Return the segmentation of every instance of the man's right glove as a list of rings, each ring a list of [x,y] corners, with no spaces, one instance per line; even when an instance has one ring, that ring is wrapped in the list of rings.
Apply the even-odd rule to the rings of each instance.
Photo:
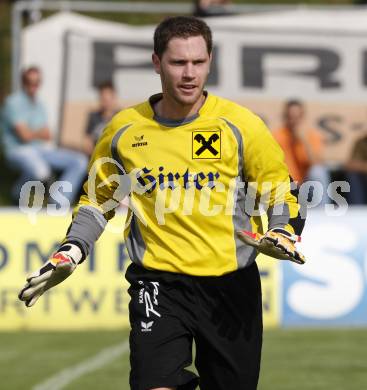
[[[259,252],[274,258],[285,260],[289,260],[298,264],[304,264],[306,260],[304,256],[296,249],[295,245],[297,241],[301,241],[299,237],[290,233],[284,229],[280,228],[275,228],[268,231],[263,235],[259,233],[253,233],[245,230],[237,231],[238,237],[247,244],[256,248]]]
[[[84,257],[80,248],[76,244],[66,242],[61,246],[57,252],[53,254],[49,260],[38,270],[27,277],[27,282],[23,289],[20,292],[18,296],[20,300],[24,301],[26,306],[29,307],[33,306],[41,295],[47,290],[55,286],[72,274],[78,264],[84,260]]]

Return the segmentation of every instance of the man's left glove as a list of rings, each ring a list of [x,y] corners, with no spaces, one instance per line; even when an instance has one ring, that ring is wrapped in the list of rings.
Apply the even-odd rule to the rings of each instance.
[[[300,240],[299,236],[294,235],[281,228],[275,228],[268,231],[263,236],[259,233],[254,233],[243,230],[241,231],[237,231],[238,236],[247,244],[256,248],[259,252],[274,258],[285,260],[289,260],[298,264],[304,264],[306,260],[304,256],[296,249],[295,244]]]
[[[71,274],[79,263],[83,261],[83,255],[81,249],[76,245],[72,243],[64,243],[39,270],[36,271],[27,277],[27,282],[23,289],[20,292],[18,296],[20,300],[24,301],[26,306],[29,307],[33,306],[41,295],[47,290],[55,286],[71,275]]]

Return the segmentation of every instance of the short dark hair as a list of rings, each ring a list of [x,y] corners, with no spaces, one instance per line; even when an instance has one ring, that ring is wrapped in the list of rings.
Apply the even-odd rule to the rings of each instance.
[[[212,34],[208,25],[202,20],[192,16],[176,16],[172,17],[169,17],[165,19],[156,27],[154,35],[154,53],[160,58],[161,58],[168,45],[169,41],[173,38],[185,38],[198,36],[202,36],[206,43],[208,53],[211,54],[212,50]]]
[[[115,91],[115,88],[113,82],[110,80],[106,80],[98,84],[97,88],[100,93],[103,90],[108,89],[114,91]]]
[[[21,77],[22,85],[24,85],[27,83],[29,74],[35,72],[39,74],[40,76],[41,72],[41,71],[39,67],[35,66],[30,66],[28,67],[23,69],[21,73]]]
[[[302,110],[304,107],[304,105],[302,101],[298,99],[291,99],[287,101],[286,100],[285,106],[285,110],[286,110],[293,106],[297,106],[301,108]]]

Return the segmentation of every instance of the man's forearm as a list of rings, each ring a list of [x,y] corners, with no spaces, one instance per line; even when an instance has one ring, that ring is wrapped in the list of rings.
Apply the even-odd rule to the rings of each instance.
[[[282,203],[269,208],[267,213],[268,219],[268,229],[283,228],[288,231],[295,234],[300,236],[304,228],[307,209],[305,205],[299,204],[299,211],[296,213],[291,211],[289,203]]]
[[[35,139],[36,139],[36,133],[30,130],[30,128],[26,125],[22,123],[18,123],[20,124],[16,124],[14,128],[17,135],[23,142],[29,142]]]
[[[107,221],[99,210],[91,206],[81,206],[74,217],[66,235],[65,241],[77,243],[83,253],[83,258],[85,258],[89,253],[94,244],[103,232],[106,225],[107,225]]]
[[[15,125],[15,131],[17,135],[22,141],[26,143],[35,140],[45,140],[47,141],[51,139],[50,132],[48,128],[47,127],[43,127],[35,131],[32,131],[27,125],[23,123],[20,123]]]

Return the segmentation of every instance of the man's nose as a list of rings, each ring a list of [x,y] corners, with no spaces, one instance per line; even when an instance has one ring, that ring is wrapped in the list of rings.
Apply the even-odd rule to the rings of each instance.
[[[193,79],[195,76],[195,70],[193,64],[189,63],[188,62],[185,66],[183,74],[183,77],[189,79]]]

